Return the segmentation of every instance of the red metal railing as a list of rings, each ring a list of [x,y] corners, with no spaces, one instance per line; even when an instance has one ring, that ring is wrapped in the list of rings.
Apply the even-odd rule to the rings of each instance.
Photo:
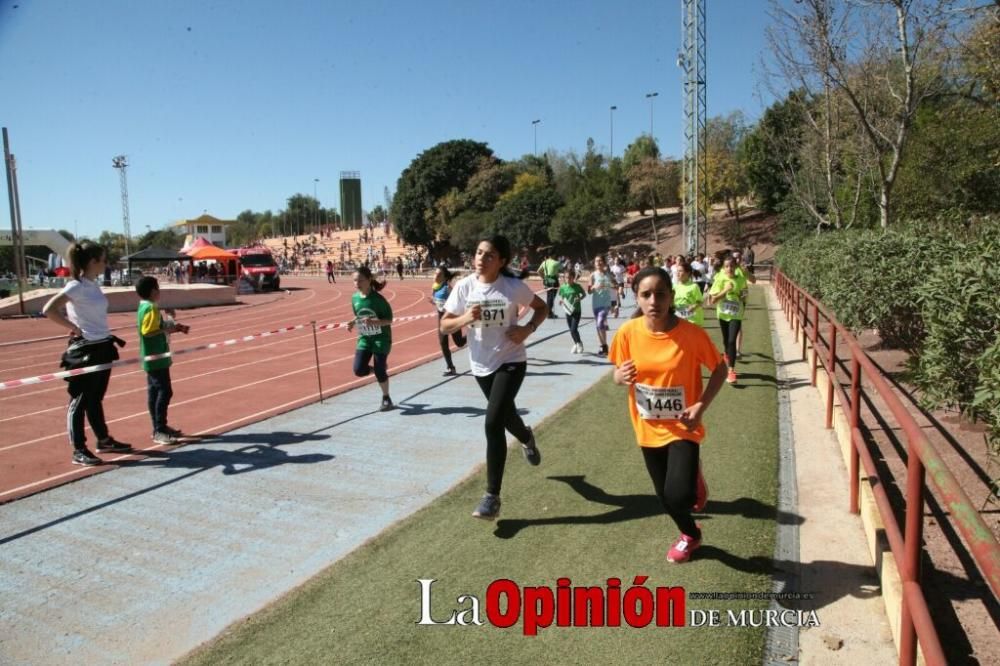
[[[822,362],[827,374],[826,428],[832,428],[835,390],[850,427],[850,512],[859,513],[859,471],[862,464],[868,477],[877,480],[871,487],[892,553],[900,567],[903,589],[900,629],[900,664],[911,666],[916,663],[916,646],[918,641],[927,664],[945,664],[946,660],[921,587],[919,563],[921,558],[924,498],[928,488],[947,510],[952,524],[956,527],[994,595],[1000,598],[1000,546],[932,444],[855,338],[824,306],[776,268],[772,282],[789,323],[802,339],[802,359],[807,360],[807,334],[814,350],[811,363],[812,386],[817,383],[817,362]],[[907,466],[905,491],[904,526],[901,530],[872,456],[865,443],[860,426],[861,380],[863,375],[900,426],[907,445]],[[850,362],[850,385],[849,394],[835,377],[840,361]],[[847,347],[848,354],[838,358],[838,340]],[[825,322],[828,332],[825,340],[820,332]]]

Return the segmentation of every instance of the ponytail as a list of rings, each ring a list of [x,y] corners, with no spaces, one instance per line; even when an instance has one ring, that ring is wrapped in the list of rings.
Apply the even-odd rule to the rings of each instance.
[[[370,269],[367,264],[363,264],[356,269],[356,272],[361,276],[369,280],[371,289],[376,293],[380,292],[386,286],[386,282],[379,282],[375,280]]]
[[[66,263],[69,268],[73,278],[79,280],[84,273],[88,265],[93,261],[97,261],[106,256],[106,252],[105,248],[98,244],[91,241],[83,241],[82,243],[74,242],[67,251],[66,258]]]

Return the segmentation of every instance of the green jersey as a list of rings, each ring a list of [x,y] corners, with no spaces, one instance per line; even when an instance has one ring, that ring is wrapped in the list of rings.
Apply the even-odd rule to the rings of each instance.
[[[567,315],[581,315],[581,302],[586,295],[585,289],[578,283],[575,282],[571,284],[567,283],[562,285],[559,289],[558,295],[563,300],[563,308]]]
[[[370,350],[380,354],[388,354],[391,348],[391,327],[387,325],[381,325],[367,326],[362,324],[360,320],[367,318],[382,320],[391,320],[394,316],[387,300],[372,289],[366,297],[359,292],[352,294],[352,308],[357,320],[355,328],[358,334],[357,350]]]
[[[141,359],[151,355],[163,354],[169,351],[168,337],[163,328],[162,318],[157,303],[141,299],[137,312],[137,324],[139,335],[139,355]],[[158,370],[170,367],[172,359],[168,357],[151,361],[142,361],[142,366],[144,371]]]
[[[725,289],[727,283],[731,283],[733,287],[722,300],[718,301],[716,305],[717,311],[717,319],[725,321],[742,320],[744,311],[743,294],[747,288],[747,282],[742,276],[735,274],[731,279],[722,272],[714,281],[710,294],[719,294]]]
[[[677,316],[700,326],[704,326],[704,311],[702,305],[703,295],[696,282],[691,281],[687,283],[676,283],[673,288],[674,294],[674,308]]]

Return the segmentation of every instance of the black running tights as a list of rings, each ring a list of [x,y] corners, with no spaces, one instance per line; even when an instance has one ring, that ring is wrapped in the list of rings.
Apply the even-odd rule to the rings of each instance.
[[[507,453],[507,442],[505,431],[509,432],[523,443],[527,443],[531,435],[530,431],[524,423],[517,411],[515,399],[526,373],[527,362],[506,363],[493,373],[482,377],[476,377],[477,382],[488,400],[485,424],[487,444],[487,492],[499,495],[501,487]]]
[[[695,499],[697,474],[699,463],[699,444],[685,440],[679,440],[658,448],[641,447],[646,467],[653,484],[655,493],[664,509],[683,534],[700,539],[701,534],[692,516],[692,509]]]

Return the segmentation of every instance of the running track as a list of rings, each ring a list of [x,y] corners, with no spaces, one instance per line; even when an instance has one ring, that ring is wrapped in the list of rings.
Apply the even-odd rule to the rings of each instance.
[[[171,372],[174,393],[169,412],[170,425],[207,438],[318,400],[318,389],[312,327],[302,329],[217,349],[195,352],[175,357]],[[87,476],[117,468],[113,462],[135,456],[99,454],[106,464],[92,469],[70,464],[72,450],[65,425],[65,409],[68,398],[63,379],[0,391],[0,504]],[[322,278],[283,278],[288,291],[238,297],[241,305],[178,311],[177,320],[191,325],[191,334],[171,336],[173,351],[315,321],[318,325],[351,320],[350,296],[354,286],[345,279],[331,286]],[[0,321],[0,382],[58,371],[58,362],[67,341],[60,327],[44,319]],[[114,368],[103,408],[114,438],[132,444],[137,451],[164,448],[151,442],[151,425],[146,406],[146,377],[139,364]],[[318,333],[317,339],[324,398],[373,381],[374,377],[356,378],[351,372],[356,336],[341,328]],[[439,357],[435,316],[394,324],[389,367],[391,375]],[[435,314],[429,300],[429,280],[391,280],[382,293],[391,303],[395,317]],[[108,315],[116,334],[129,343],[121,352],[122,359],[134,359],[139,354],[134,312]],[[370,390],[373,409],[377,407],[381,394],[373,386]],[[88,446],[94,451],[95,439],[87,426]]]

